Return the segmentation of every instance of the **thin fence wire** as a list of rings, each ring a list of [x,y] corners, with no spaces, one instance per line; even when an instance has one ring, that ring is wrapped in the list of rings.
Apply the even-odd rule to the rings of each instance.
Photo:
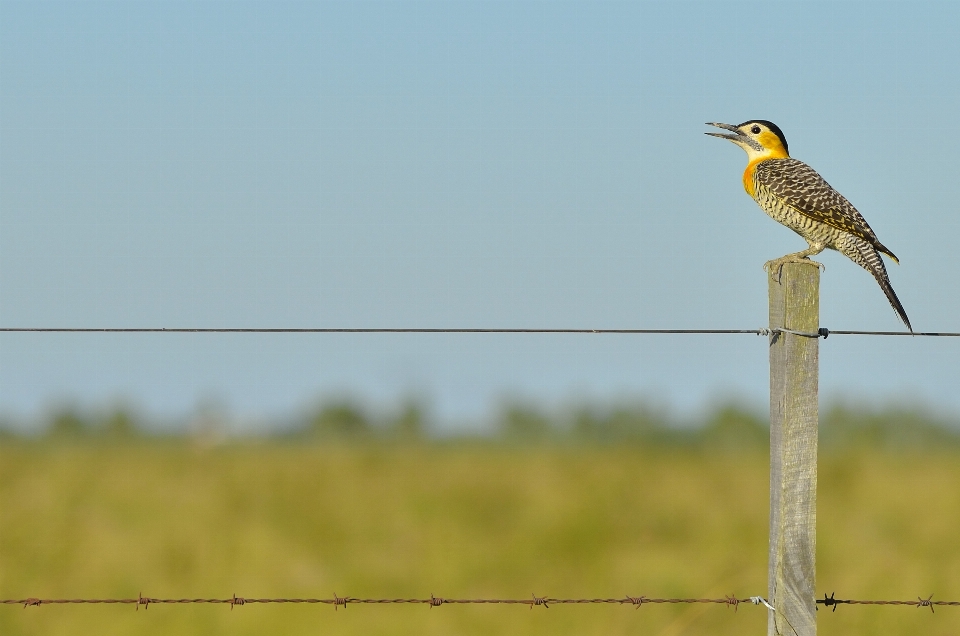
[[[935,337],[960,337],[960,332],[933,332],[834,330],[821,328],[816,332],[803,332],[786,329],[643,329],[616,328],[596,329],[554,328],[187,328],[148,328],[127,328],[93,327],[81,328],[59,327],[0,327],[0,333],[248,333],[271,334],[395,334],[414,333],[435,334],[452,333],[475,334],[675,334],[680,335],[729,334],[749,334],[767,336],[779,333],[788,333],[807,337],[826,338],[831,335],[906,336]]]
[[[233,596],[229,598],[154,598],[141,595],[136,598],[74,599],[45,599],[34,597],[19,599],[0,599],[0,605],[21,605],[25,607],[46,605],[83,604],[121,604],[147,608],[152,604],[180,605],[185,604],[216,604],[233,606],[252,604],[316,604],[333,605],[335,609],[349,605],[426,605],[433,608],[442,605],[525,605],[531,608],[541,606],[548,608],[552,605],[631,605],[637,608],[645,604],[714,604],[730,606],[736,609],[742,604],[762,605],[770,609],[770,604],[761,596],[740,598],[733,595],[721,598],[661,598],[641,596],[628,596],[612,598],[561,598],[532,596],[528,598],[447,598],[432,595],[428,598],[378,598],[340,597],[335,594],[332,598],[253,598]],[[841,604],[927,607],[933,612],[935,606],[960,606],[960,601],[933,600],[933,595],[915,600],[872,600],[836,599],[834,593],[829,596],[825,594],[823,599],[817,599],[816,604],[832,608],[833,612]]]

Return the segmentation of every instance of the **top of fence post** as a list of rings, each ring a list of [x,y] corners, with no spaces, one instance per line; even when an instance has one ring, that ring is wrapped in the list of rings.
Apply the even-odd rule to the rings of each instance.
[[[816,632],[815,575],[818,411],[818,338],[776,331],[780,328],[815,334],[819,326],[819,265],[812,263],[785,263],[778,281],[775,272],[768,277],[769,291],[770,363],[771,463],[769,570],[768,574],[770,603],[775,609],[771,611],[768,623],[768,636],[814,636]]]

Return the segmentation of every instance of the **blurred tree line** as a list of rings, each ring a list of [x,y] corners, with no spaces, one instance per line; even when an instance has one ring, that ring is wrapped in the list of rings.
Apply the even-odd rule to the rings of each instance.
[[[422,401],[408,400],[391,410],[374,410],[350,398],[326,401],[298,416],[256,424],[239,431],[231,426],[230,417],[207,407],[185,421],[157,423],[125,406],[91,411],[67,406],[52,411],[42,421],[26,427],[0,418],[0,436],[66,440],[71,439],[193,438],[217,441],[247,437],[266,437],[294,441],[404,442],[435,440],[466,439],[522,444],[553,443],[692,445],[725,448],[764,447],[769,439],[768,417],[762,409],[737,402],[719,403],[695,418],[676,418],[668,409],[643,402],[613,405],[581,404],[549,411],[531,402],[516,400],[505,402],[484,428],[463,429],[439,428]],[[960,421],[917,406],[888,406],[881,408],[849,402],[836,402],[820,409],[820,436],[823,447],[861,445],[897,448],[960,446]]]

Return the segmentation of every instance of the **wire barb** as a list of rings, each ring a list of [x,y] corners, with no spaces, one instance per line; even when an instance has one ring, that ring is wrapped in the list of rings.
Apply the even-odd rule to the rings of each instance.
[[[345,609],[348,601],[348,597],[339,598],[335,592],[334,595],[334,600],[333,605],[334,603],[335,612],[342,605]]]
[[[637,597],[626,596],[626,601],[632,603],[635,607],[635,609],[639,609],[642,605],[646,598],[645,596],[641,596]]]
[[[918,607],[929,607],[932,613],[934,613],[934,609],[932,599],[933,593],[927,599],[923,599],[918,596]]]
[[[533,601],[530,606],[530,609],[533,609],[534,606],[539,606],[541,605],[548,609],[549,607],[546,597],[538,597],[533,593]]]
[[[832,607],[832,612],[836,612],[837,605],[845,603],[848,603],[848,601],[835,599],[835,593],[831,593],[829,597],[824,592],[824,599],[815,601],[818,604],[822,604],[827,607]]]
[[[445,599],[439,597],[435,597],[432,593],[429,602],[429,608],[438,607],[445,603]]]

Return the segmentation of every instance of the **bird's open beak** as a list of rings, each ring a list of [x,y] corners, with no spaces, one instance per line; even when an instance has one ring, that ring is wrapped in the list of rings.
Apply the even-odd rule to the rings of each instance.
[[[741,131],[735,126],[728,124],[712,122],[708,122],[705,124],[727,130],[731,131],[735,134],[726,134],[711,132],[704,133],[707,135],[729,140],[736,143],[741,142],[747,139],[747,135]]]

